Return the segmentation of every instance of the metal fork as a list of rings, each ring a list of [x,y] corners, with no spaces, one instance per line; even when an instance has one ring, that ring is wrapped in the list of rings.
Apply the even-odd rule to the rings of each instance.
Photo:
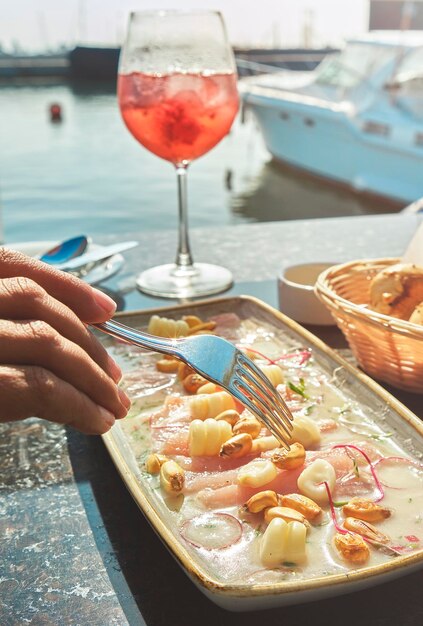
[[[284,448],[288,449],[293,417],[288,407],[264,373],[242,352],[225,339],[212,335],[199,335],[172,339],[156,337],[114,321],[109,321],[93,325],[98,329],[112,336],[145,348],[176,357],[191,366],[204,377],[225,389],[253,413],[273,434]]]

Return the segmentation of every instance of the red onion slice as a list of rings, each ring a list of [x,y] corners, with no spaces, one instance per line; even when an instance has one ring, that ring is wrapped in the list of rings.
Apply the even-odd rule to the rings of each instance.
[[[182,526],[180,530],[182,537],[189,543],[195,547],[210,550],[219,550],[227,548],[239,541],[242,535],[242,526],[239,520],[230,514],[224,513],[205,513],[197,517],[187,520]]]

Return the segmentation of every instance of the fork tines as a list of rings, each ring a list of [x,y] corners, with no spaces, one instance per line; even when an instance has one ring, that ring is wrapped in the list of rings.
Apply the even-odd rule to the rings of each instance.
[[[292,421],[293,417],[289,409],[283,400],[269,380],[260,369],[240,351],[237,355],[237,362],[232,383],[238,392],[238,399],[246,405],[267,427],[281,443],[285,448],[289,448],[288,442],[292,428]]]

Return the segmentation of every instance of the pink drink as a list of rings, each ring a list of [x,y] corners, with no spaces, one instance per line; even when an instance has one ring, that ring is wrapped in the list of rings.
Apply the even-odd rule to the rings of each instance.
[[[134,137],[151,152],[175,164],[185,164],[205,154],[219,142],[229,131],[238,109],[238,97],[236,75],[232,73],[207,75],[178,73],[159,76],[135,72],[127,75],[120,75],[118,81],[118,96],[122,115],[126,125]]]

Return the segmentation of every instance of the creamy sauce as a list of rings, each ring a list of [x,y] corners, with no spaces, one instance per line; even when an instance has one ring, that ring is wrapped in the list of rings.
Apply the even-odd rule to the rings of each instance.
[[[307,559],[303,564],[283,563],[275,569],[266,569],[259,559],[259,544],[266,525],[261,514],[243,513],[239,504],[228,501],[215,507],[207,506],[196,491],[173,497],[161,491],[158,475],[148,474],[143,466],[149,453],[159,451],[163,442],[162,434],[186,408],[166,412],[163,407],[169,397],[186,395],[175,375],[158,373],[154,364],[159,357],[122,344],[113,344],[111,350],[126,373],[124,383],[133,400],[131,412],[120,424],[138,464],[143,488],[159,513],[187,549],[213,577],[223,582],[265,584],[286,580],[308,579],[360,569],[345,561],[333,545],[335,531],[328,506],[324,506],[324,513],[307,535],[306,549]],[[422,453],[414,448],[408,431],[400,429],[387,418],[388,413],[383,405],[377,412],[352,394],[336,371],[330,373],[312,355],[303,364],[298,356],[279,361],[286,382],[303,391],[303,395],[290,391],[289,402],[295,415],[306,415],[321,428],[322,440],[318,447],[307,452],[307,462],[315,456],[329,454],[333,446],[348,443],[364,448],[376,463],[376,472],[384,487],[385,495],[381,503],[392,510],[391,517],[374,525],[390,537],[390,545],[401,554],[409,554],[423,548],[423,476]],[[238,343],[252,348],[272,359],[303,349],[290,335],[256,320],[240,321],[236,334]],[[239,521],[241,532],[237,533],[235,525],[228,529],[228,546],[208,549],[191,542],[184,531],[188,520],[196,519],[208,512],[229,514]],[[354,468],[338,476],[333,496],[336,504],[350,500],[355,494],[374,500],[378,492],[366,461],[358,454],[353,454]],[[370,558],[363,567],[384,563],[397,557],[370,546]],[[210,493],[216,472],[194,472],[186,470],[188,480],[203,476]],[[212,517],[205,516],[204,534],[218,532],[226,518],[222,515],[214,525]],[[400,461],[376,461],[383,457],[398,457],[415,460],[415,465]],[[167,456],[182,464],[190,459],[177,454]],[[338,522],[341,526],[344,518],[340,507],[335,507]],[[153,421],[159,410],[162,416],[158,422]],[[348,453],[340,449],[339,455]],[[221,472],[226,469],[222,461]]]

